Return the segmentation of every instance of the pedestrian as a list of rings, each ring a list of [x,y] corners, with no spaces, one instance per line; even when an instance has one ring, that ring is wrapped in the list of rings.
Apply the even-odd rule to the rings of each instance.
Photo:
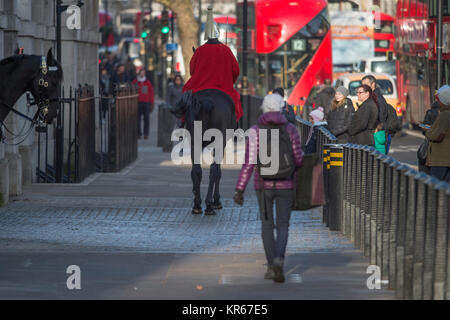
[[[175,109],[175,106],[182,96],[182,91],[184,84],[181,75],[177,74],[171,83],[169,83],[167,91],[167,97],[166,102],[170,105],[172,109]],[[181,119],[177,118],[176,121],[176,127],[181,127],[182,123]]]
[[[286,118],[289,122],[295,125],[296,123],[296,117],[295,112],[292,106],[286,103],[286,101],[284,101],[284,105],[282,109],[282,113]],[[271,92],[275,94],[278,94],[284,99],[285,96],[284,89],[280,87],[278,87]]]
[[[333,135],[338,139],[338,143],[343,144],[347,143],[349,140],[349,136],[348,131],[351,121],[353,115],[355,111],[352,100],[347,97],[349,93],[348,89],[342,86],[341,86],[336,89],[335,99],[332,102],[330,112],[326,116],[326,120],[328,124],[328,128]]]
[[[330,79],[326,79],[322,88],[318,91],[316,100],[315,102],[316,106],[320,106],[323,107],[325,115],[331,110],[331,103],[335,96],[335,90],[331,85],[331,81]]]
[[[146,73],[144,69],[141,69],[137,78],[132,82],[139,86],[138,95],[139,93],[138,102],[138,136],[140,140],[142,138],[141,123],[142,116],[144,119],[144,139],[148,139],[149,135],[150,114],[154,108],[154,91],[151,83],[146,77]]]
[[[321,107],[319,107],[315,109],[309,114],[309,120],[312,124],[312,125],[308,134],[308,137],[305,144],[303,148],[303,150],[305,154],[309,154],[316,153],[316,148],[317,142],[316,144],[317,131],[319,127],[322,127],[327,128],[328,123],[324,120],[324,109]]]
[[[259,139],[259,131],[261,127],[269,127],[279,129],[280,138],[279,145],[280,158],[287,157],[283,150],[286,150],[286,144],[281,143],[287,141],[292,159],[288,159],[289,167],[293,171],[303,163],[303,155],[299,135],[295,126],[287,121],[280,111],[284,106],[284,100],[277,94],[270,94],[264,97],[262,105],[262,112],[257,125],[252,126],[251,130],[254,134],[249,136],[246,144],[245,161],[240,172],[233,201],[242,206],[244,201],[243,194],[254,171],[254,187],[257,194],[262,226],[262,239],[268,266],[264,277],[279,282],[284,282],[284,260],[288,237],[290,215],[294,204],[295,188],[294,175],[277,180],[262,178],[263,172],[260,165],[256,165],[261,143]],[[276,207],[276,216],[274,219],[274,202]],[[276,227],[276,238],[273,232]]]
[[[373,133],[379,122],[378,119],[378,108],[376,102],[377,97],[373,93],[371,87],[367,85],[361,85],[357,90],[358,100],[361,104],[352,118],[348,132],[350,136],[350,143],[372,146],[375,144]]]
[[[392,112],[393,110],[388,108],[393,108],[387,102],[384,97],[379,86],[377,86],[376,79],[373,75],[367,75],[362,78],[362,83],[370,86],[376,99],[375,101],[378,108],[378,121],[383,124],[383,129],[386,134],[386,154],[389,154],[390,146],[392,138],[399,129],[401,130],[401,124],[397,126],[398,122],[396,112]],[[390,124],[394,127],[389,128]],[[396,118],[391,120],[390,117]]]
[[[381,123],[378,123],[376,130],[375,128],[374,137],[374,145],[376,150],[384,154],[386,154],[386,134]]]
[[[111,77],[110,77],[106,68],[101,69],[100,84],[101,95],[104,96],[109,96],[112,92],[112,88]]]
[[[422,143],[417,152],[418,156],[418,165],[419,171],[429,174],[431,169],[426,165],[426,157],[428,150],[428,146],[429,144],[426,138],[423,143]],[[438,116],[440,107],[439,103],[436,99],[431,105],[431,107],[426,113],[423,122],[423,124],[431,127],[434,123]],[[425,136],[426,130],[422,128],[423,135]],[[437,89],[435,93],[437,93]]]
[[[123,64],[119,64],[113,78],[113,85],[116,86],[120,86],[126,84],[130,82],[130,80],[128,77],[128,75],[125,70],[125,66]]]
[[[430,167],[430,175],[450,183],[450,86],[444,84],[438,91],[436,95],[436,99],[438,102],[440,107],[440,111],[438,116],[432,127],[426,131],[426,136],[430,142],[427,155],[426,165]]]
[[[127,57],[127,59],[125,63],[125,71],[127,74],[128,79],[135,79],[137,78],[136,69],[135,64],[134,66],[133,60],[129,57]]]
[[[168,85],[167,94],[167,99],[166,99],[168,103],[171,107],[175,107],[180,98],[181,98],[182,94],[183,85],[184,85],[181,75],[177,74],[174,78],[173,82],[172,82]]]
[[[424,118],[423,124],[431,126],[433,125],[439,114],[440,106],[439,102],[436,99],[431,105],[430,109],[428,110],[427,111]]]

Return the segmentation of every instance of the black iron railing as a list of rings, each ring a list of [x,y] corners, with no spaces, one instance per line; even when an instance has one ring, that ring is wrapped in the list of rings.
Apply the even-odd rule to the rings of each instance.
[[[370,257],[370,264],[379,268],[381,276],[380,283],[389,283],[389,288],[395,289],[397,298],[414,299],[450,299],[450,224],[449,220],[450,206],[450,186],[445,182],[415,170],[391,157],[383,154],[368,146],[349,144],[332,144],[335,140],[328,131],[318,130],[317,148],[323,157],[324,165],[324,180],[326,204],[323,209],[324,223],[332,230],[340,231],[354,242],[355,246],[362,249],[365,256]],[[303,141],[312,126],[309,122],[299,119],[297,125]]]

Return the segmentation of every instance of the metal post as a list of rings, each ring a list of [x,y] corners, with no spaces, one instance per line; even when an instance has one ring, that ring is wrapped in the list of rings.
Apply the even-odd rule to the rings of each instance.
[[[448,185],[444,182],[440,182],[436,187],[438,193],[437,198],[437,208],[436,241],[436,250],[434,276],[434,294],[433,299],[437,300],[441,300],[445,299],[446,287],[447,266],[448,260],[447,256],[448,244],[448,238],[449,226],[447,189]]]
[[[332,144],[334,145],[325,145],[330,151],[330,158],[329,165],[330,163],[329,176],[329,186],[333,186],[332,188],[333,192],[329,192],[329,202],[327,222],[329,226],[331,231],[341,231],[343,196],[343,162],[344,158],[343,149],[342,145]],[[328,191],[331,191],[329,187],[328,186]]]
[[[433,299],[433,284],[436,243],[436,233],[437,211],[437,192],[434,185],[439,183],[439,180],[431,176],[426,182],[427,187],[426,190],[426,199],[425,238],[424,265],[423,268],[423,300],[429,300]]]
[[[392,187],[391,202],[390,211],[389,234],[389,272],[388,270],[389,278],[389,289],[395,289],[396,279],[396,264],[397,242],[397,227],[398,219],[399,197],[399,176],[400,174],[398,168],[401,164],[400,162],[396,161],[392,164]]]
[[[378,197],[379,172],[378,161],[377,163],[376,157],[379,153],[375,151],[370,152],[371,161],[373,178],[372,183],[371,205],[370,228],[370,263],[375,266],[377,262],[376,259],[376,230],[377,232],[376,226],[376,222],[378,207],[377,203]]]
[[[241,60],[242,68],[242,80],[241,101],[244,114],[242,123],[242,127],[246,130],[250,127],[249,119],[250,115],[248,96],[248,74],[247,61],[248,41],[247,37],[248,33],[248,0],[243,0],[243,32],[242,37],[243,41],[242,52],[242,62]]]
[[[63,174],[63,134],[62,125],[63,121],[61,112],[63,107],[63,103],[59,103],[59,110],[57,116],[57,123],[55,131],[56,147],[55,154],[56,158],[55,169],[55,178],[57,183],[61,183]],[[57,52],[57,57],[58,61],[62,64],[62,53],[61,24],[62,4],[62,0],[56,0],[56,30]],[[59,87],[58,92],[59,99],[61,97],[61,87]]]
[[[199,29],[198,33],[199,45],[201,45],[202,41],[201,37],[202,23],[202,0],[198,0],[198,13]]]
[[[384,160],[385,176],[384,199],[384,204],[382,224],[382,261],[381,270],[382,280],[389,280],[389,254],[390,246],[389,248],[390,233],[391,211],[393,187],[392,185],[393,175],[393,165],[395,161],[393,158],[388,157]]]
[[[417,173],[414,169],[410,169],[405,174],[407,178],[408,188],[407,213],[406,216],[405,241],[404,260],[404,299],[413,299],[413,268],[414,246],[414,241],[416,210],[416,205],[417,183],[415,177]]]
[[[405,263],[404,259],[405,255],[405,240],[406,228],[407,204],[409,196],[408,179],[404,173],[410,169],[407,165],[402,165],[398,167],[400,183],[399,194],[399,205],[397,230],[396,263],[396,282],[395,286],[396,290],[396,297],[400,299],[404,297],[404,269]]]
[[[436,41],[437,69],[437,88],[440,88],[442,85],[442,77],[443,61],[442,57],[443,41],[443,2],[442,0],[438,0],[437,3],[438,16],[437,23],[437,37]]]
[[[330,167],[329,162],[330,157],[329,159],[330,150],[329,148],[326,144],[323,148],[323,171],[324,187],[324,191],[325,199],[323,209],[323,218],[322,220],[325,225],[328,226],[328,221],[329,201],[329,182],[328,184],[329,178],[329,171]]]

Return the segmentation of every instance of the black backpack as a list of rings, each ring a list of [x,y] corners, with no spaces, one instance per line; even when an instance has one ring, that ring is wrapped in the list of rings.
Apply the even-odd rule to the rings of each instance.
[[[386,111],[387,111],[385,127],[385,131],[393,136],[394,135],[401,130],[402,127],[401,120],[397,115],[395,108],[391,105],[387,104],[388,107]]]
[[[271,163],[267,164],[261,164],[260,160],[258,155],[258,166],[260,177],[267,180],[286,180],[292,178],[295,171],[295,162],[291,139],[287,130],[287,125],[281,125],[265,126],[259,125],[259,129],[267,129],[267,153],[271,154],[270,153],[271,147],[271,129],[279,129],[279,149],[273,151],[278,152],[278,161],[279,167],[277,172],[273,174],[269,174],[263,173],[261,169],[271,167]],[[269,155],[270,157],[273,155]],[[261,146],[261,140],[260,143]]]

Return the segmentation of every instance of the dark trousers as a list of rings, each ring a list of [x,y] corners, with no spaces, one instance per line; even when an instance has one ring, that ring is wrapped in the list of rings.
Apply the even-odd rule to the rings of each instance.
[[[138,135],[142,137],[141,125],[141,121],[143,115],[144,121],[144,136],[149,136],[149,127],[150,107],[150,103],[143,102],[139,102],[138,105]]]
[[[448,183],[450,182],[450,167],[445,167],[431,166],[430,169],[430,175],[435,177]]]
[[[288,237],[289,221],[294,202],[294,197],[293,190],[280,190],[272,189],[264,191],[265,209],[262,200],[262,192],[257,190],[257,194],[260,211],[260,216],[262,224],[262,240],[267,260],[269,265],[273,265],[275,257],[284,260]],[[273,209],[274,203],[275,201],[276,215],[275,220]],[[276,228],[276,236],[275,238],[274,231]]]

